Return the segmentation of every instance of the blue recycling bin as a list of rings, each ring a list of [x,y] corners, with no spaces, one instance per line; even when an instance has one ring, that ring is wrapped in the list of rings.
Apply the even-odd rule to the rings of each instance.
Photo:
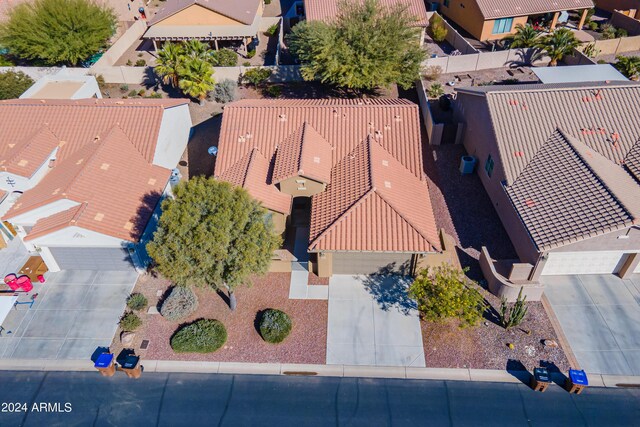
[[[584,370],[569,369],[569,376],[565,383],[565,387],[567,391],[571,393],[580,394],[588,385],[588,379],[586,374]]]
[[[104,376],[111,376],[115,374],[114,354],[110,353],[103,353],[98,356],[95,362],[94,367]]]

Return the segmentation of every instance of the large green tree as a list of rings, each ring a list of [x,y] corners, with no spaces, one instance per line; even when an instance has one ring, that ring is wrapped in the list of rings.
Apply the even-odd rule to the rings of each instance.
[[[510,42],[510,48],[532,48],[537,46],[539,35],[540,37],[540,32],[533,27],[529,24],[524,25],[520,24],[516,24],[516,33],[513,35],[507,38]]]
[[[615,68],[623,74],[623,75],[631,80],[638,80],[640,77],[640,56],[616,56],[617,62],[613,64]]]
[[[8,20],[0,25],[0,44],[7,48],[13,56],[33,60],[40,60],[49,65],[60,64],[74,65],[89,58],[107,45],[107,40],[115,33],[116,17],[112,10],[98,5],[88,0],[36,0],[17,5],[10,11]]]
[[[0,100],[17,98],[31,86],[33,85],[34,81],[32,78],[22,72],[7,71],[0,74]]]
[[[164,84],[170,84],[174,87],[178,87],[179,79],[178,69],[184,57],[184,48],[182,44],[167,42],[163,46],[157,53],[156,65],[154,69],[155,73],[161,78]]]
[[[178,67],[178,73],[180,77],[179,83],[179,87],[184,94],[197,99],[201,102],[205,100],[208,93],[214,89],[215,85],[215,81],[213,78],[213,69],[211,64],[204,60],[196,58],[194,59],[189,59]]]
[[[414,26],[415,19],[403,4],[390,7],[381,5],[378,0],[349,0],[340,4],[339,11],[334,21],[330,24],[317,21],[299,23],[294,27],[287,41],[292,52],[300,59],[302,74],[305,80],[318,80],[322,82],[357,91],[367,90],[397,84],[404,88],[410,87],[419,77],[421,64],[426,57],[426,51],[420,47],[420,30]]]
[[[280,243],[280,237],[274,232],[272,222],[265,209],[243,189],[211,178],[197,177],[174,187],[174,199],[166,199],[162,205],[162,215],[152,241],[147,246],[148,252],[155,262],[160,273],[179,285],[211,286],[216,289],[229,291],[231,310],[235,309],[236,301],[234,291],[239,285],[248,284],[252,275],[266,273],[273,253]]]

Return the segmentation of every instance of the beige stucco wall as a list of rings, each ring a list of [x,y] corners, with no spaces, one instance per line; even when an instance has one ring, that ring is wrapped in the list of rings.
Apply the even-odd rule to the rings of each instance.
[[[281,272],[287,273],[292,271],[291,262],[292,261],[286,260],[272,260],[268,270],[268,272],[273,273],[283,273]]]
[[[529,16],[521,16],[519,17],[514,17],[511,30],[509,33],[493,34],[492,33],[495,24],[495,20],[488,20],[484,22],[479,40],[483,41],[488,40],[499,40],[509,36],[516,33],[516,25],[520,24],[525,25]]]
[[[313,270],[316,275],[320,277],[328,277],[332,276],[333,272],[332,266],[333,260],[333,253],[324,253],[320,254],[316,254],[311,258],[316,260],[313,264]]]
[[[445,6],[443,1],[440,1],[440,7],[439,12],[446,17],[450,19],[463,28],[474,37],[479,39],[482,33],[484,20],[475,0],[451,0],[449,6]]]
[[[281,192],[292,195],[294,197],[304,196],[307,197],[323,192],[325,188],[325,184],[303,177],[297,176],[284,180],[278,184]],[[304,183],[305,190],[299,190],[300,185],[295,181],[303,179]]]
[[[208,25],[246,25],[220,14],[198,5],[193,5],[185,9],[155,24],[157,26],[185,26]]]

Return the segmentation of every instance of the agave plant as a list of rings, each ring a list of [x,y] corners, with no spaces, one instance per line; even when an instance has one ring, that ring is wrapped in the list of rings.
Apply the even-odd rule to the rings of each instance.
[[[543,37],[537,42],[536,46],[543,50],[550,58],[549,66],[554,66],[567,55],[572,54],[573,50],[579,46],[579,41],[571,30],[565,28],[561,28],[554,31],[553,33]]]

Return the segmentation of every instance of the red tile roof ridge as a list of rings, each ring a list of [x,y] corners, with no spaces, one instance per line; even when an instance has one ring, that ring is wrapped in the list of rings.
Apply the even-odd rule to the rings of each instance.
[[[340,215],[335,218],[313,241],[309,245],[309,250],[313,250],[315,245],[339,223],[347,217],[349,213],[357,208],[357,206],[367,199],[369,195],[374,194],[376,189],[371,188],[363,194],[360,198],[355,201]]]
[[[47,217],[39,219],[24,239],[26,241],[32,240],[36,238],[65,228],[68,226],[74,225],[82,214],[87,206],[87,202],[85,202],[56,213]],[[70,213],[72,218],[67,219]]]
[[[190,103],[189,99],[179,98],[147,99],[131,100],[106,98],[98,99],[92,98],[71,100],[73,99],[49,99],[45,100],[39,99],[23,98],[25,99],[18,99],[0,100],[0,105],[28,105],[33,106],[37,105],[48,106],[66,106],[70,105],[83,106],[103,106],[107,107],[116,106],[145,107],[158,107],[169,108]]]
[[[46,136],[51,136],[55,141],[57,146],[60,140],[58,136],[53,133],[49,127],[45,124],[43,124],[27,137],[23,139],[23,141],[27,140],[26,144],[22,145],[13,155],[12,157],[5,161],[5,160],[0,161],[0,170],[8,171],[10,167],[13,163],[18,161],[21,159],[21,155],[30,147],[35,146],[36,142],[36,138],[41,135]],[[41,165],[35,164],[36,169]],[[36,171],[29,169],[32,173]],[[38,144],[42,141],[37,141]],[[51,151],[53,151],[54,147]],[[50,153],[46,154],[49,155]]]
[[[316,99],[284,99],[244,99],[232,102],[226,105],[224,109],[243,107],[241,108],[260,107],[290,107],[305,106],[309,107],[316,106],[320,107],[335,106],[349,107],[372,106],[387,106],[391,105],[398,106],[411,106],[417,108],[417,104],[405,99],[399,98],[386,98],[346,99],[338,98]]]

